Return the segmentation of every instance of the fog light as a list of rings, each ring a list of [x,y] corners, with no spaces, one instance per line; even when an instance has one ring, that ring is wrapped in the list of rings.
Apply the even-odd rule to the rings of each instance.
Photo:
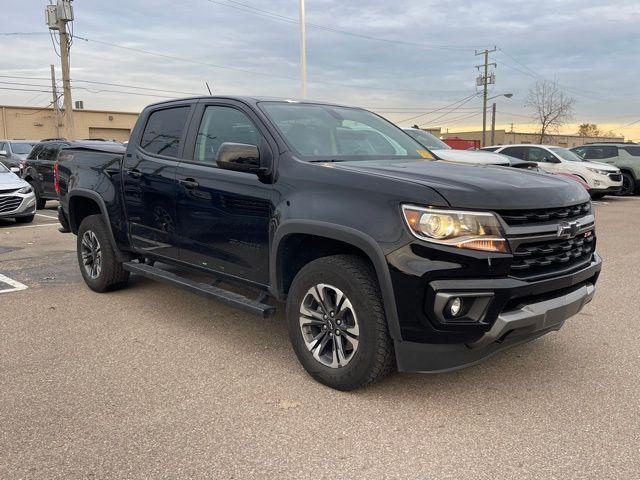
[[[452,317],[455,317],[461,312],[462,308],[462,299],[459,297],[454,297],[454,298],[450,300],[448,306],[449,312]]]

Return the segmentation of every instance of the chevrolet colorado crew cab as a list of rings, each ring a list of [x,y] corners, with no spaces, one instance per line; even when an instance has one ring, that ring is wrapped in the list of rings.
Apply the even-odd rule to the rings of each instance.
[[[84,281],[97,293],[124,287],[133,272],[265,316],[273,314],[275,304],[285,303],[289,336],[298,360],[313,378],[336,389],[350,391],[394,371],[440,372],[472,365],[506,347],[528,341],[557,329],[592,299],[602,262],[596,252],[594,218],[588,193],[575,182],[513,168],[464,165],[441,161],[399,128],[367,110],[322,103],[241,97],[202,97],[158,103],[143,109],[127,146],[100,150],[68,147],[59,172],[61,211],[77,239],[77,256]],[[240,295],[234,283],[256,293]]]

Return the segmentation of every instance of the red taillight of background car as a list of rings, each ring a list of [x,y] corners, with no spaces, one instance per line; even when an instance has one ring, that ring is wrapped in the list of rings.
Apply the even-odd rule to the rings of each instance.
[[[54,188],[57,194],[59,195],[60,191],[59,184],[59,175],[58,164],[56,161],[53,166],[54,182]]]

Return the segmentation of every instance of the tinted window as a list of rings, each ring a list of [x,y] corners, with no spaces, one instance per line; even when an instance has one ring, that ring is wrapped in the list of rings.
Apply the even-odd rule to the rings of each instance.
[[[215,165],[219,148],[222,143],[229,142],[259,146],[260,140],[260,135],[254,125],[244,113],[232,107],[220,106],[209,106],[205,110],[196,141],[194,160],[201,162]]]
[[[525,151],[526,151],[525,147],[521,147],[518,146],[514,147],[508,147],[500,151],[499,153],[510,156],[516,158],[524,160],[525,156]]]
[[[419,142],[423,145],[428,148],[437,150],[442,149],[447,150],[452,148],[429,132],[413,129],[406,129],[405,132],[409,134],[413,138]]]
[[[585,155],[585,159],[596,160],[610,158],[618,156],[617,147],[613,146],[589,146]]]
[[[38,154],[38,159],[51,161],[55,160],[58,152],[59,147],[57,143],[52,145],[44,145],[42,149]]]
[[[500,148],[501,147],[485,147],[480,150],[482,150],[491,152],[495,152],[496,150]]]
[[[640,156],[640,146],[627,146],[629,147],[624,147],[624,151],[625,150],[630,154],[634,156]]]
[[[0,151],[4,150],[8,152],[6,153],[9,153],[6,148],[7,146],[4,142],[0,142]]]
[[[189,106],[184,106],[155,111],[150,115],[141,139],[141,148],[150,153],[160,155],[177,157],[179,153],[183,132],[185,128],[186,121],[189,110]]]

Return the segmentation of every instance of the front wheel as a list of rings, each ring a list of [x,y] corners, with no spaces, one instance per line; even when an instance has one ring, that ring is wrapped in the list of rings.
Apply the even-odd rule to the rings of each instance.
[[[388,332],[386,319],[374,270],[366,260],[354,255],[336,255],[315,260],[303,267],[295,278],[289,292],[287,304],[287,313],[289,336],[298,359],[307,372],[316,380],[335,389],[346,391],[352,390],[380,379],[395,368],[393,344]]]
[[[622,173],[622,177],[623,183],[621,189],[619,193],[620,196],[626,196],[633,195],[635,190],[635,182],[633,176],[628,173]]]
[[[129,273],[122,268],[122,263],[118,261],[114,250],[110,242],[108,230],[101,215],[92,215],[83,219],[78,230],[77,243],[77,255],[81,273],[87,285],[96,292],[104,292],[118,289],[123,287],[128,283]]]

